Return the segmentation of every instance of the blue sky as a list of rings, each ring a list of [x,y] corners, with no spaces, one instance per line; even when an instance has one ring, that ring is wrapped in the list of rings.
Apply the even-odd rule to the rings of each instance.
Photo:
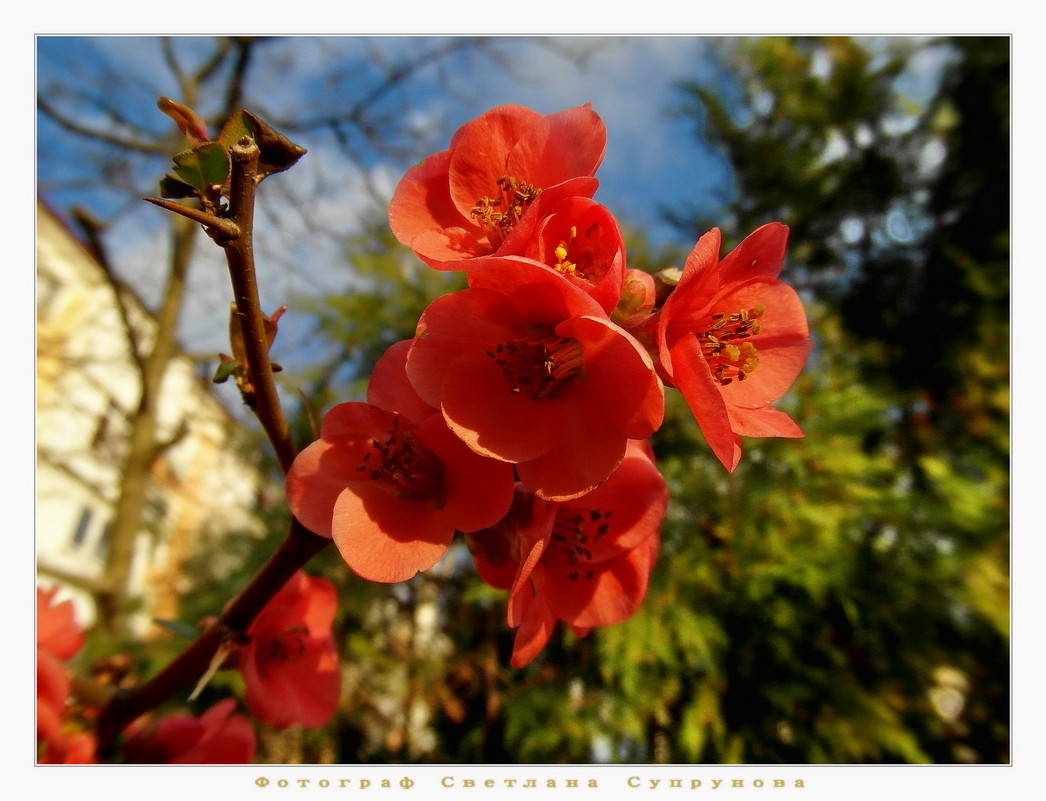
[[[713,146],[698,137],[694,121],[674,113],[683,100],[681,80],[729,92],[733,79],[714,60],[723,38],[686,36],[547,37],[502,36],[422,69],[392,92],[375,94],[367,108],[383,117],[381,129],[400,132],[387,143],[401,146],[397,154],[382,152],[360,135],[349,137],[359,161],[351,161],[326,128],[287,132],[310,152],[291,170],[264,183],[259,194],[259,221],[256,234],[263,304],[269,310],[290,302],[277,350],[307,343],[308,320],[294,314],[294,298],[345,292],[349,280],[344,257],[345,238],[355,232],[364,214],[385,203],[409,164],[446,147],[452,133],[463,123],[492,106],[517,103],[545,113],[590,102],[606,123],[608,141],[596,199],[608,207],[623,227],[643,229],[653,242],[687,248],[693,243],[663,221],[663,211],[699,209],[719,225],[715,212],[732,193],[731,169]],[[111,185],[82,180],[94,176],[100,155],[60,133],[46,115],[38,114],[38,179],[45,198],[61,212],[74,202],[113,222],[107,240],[116,268],[151,306],[159,303],[167,263],[166,213],[141,201],[171,164],[168,158],[128,159],[110,166]],[[154,107],[159,95],[185,99],[166,62],[159,37],[38,37],[37,42],[37,84],[42,97],[76,115],[77,123],[123,134],[137,126],[153,134],[174,130],[171,122]],[[380,85],[376,64],[396,64],[405,57],[465,41],[459,37],[378,37],[284,36],[271,39],[255,50],[243,103],[270,122],[310,120],[341,112]],[[227,350],[228,277],[220,250],[203,242],[190,275],[190,299],[180,322],[179,339],[190,353],[209,354]],[[927,92],[941,63],[932,54],[912,60],[904,91],[914,97]],[[191,68],[214,49],[211,38],[175,37],[172,46],[179,61]],[[225,100],[216,89],[199,97],[198,110],[209,115]],[[114,108],[120,122],[98,115],[98,100]]]
[[[691,123],[669,113],[681,98],[674,84],[681,79],[712,80],[711,39],[685,36],[631,37],[498,37],[491,47],[509,65],[506,70],[482,53],[457,58],[420,73],[401,90],[379,100],[376,104],[411,131],[431,131],[409,161],[382,156],[361,145],[366,175],[348,162],[330,137],[319,133],[294,137],[310,151],[292,172],[262,187],[260,202],[279,223],[277,235],[260,232],[257,251],[274,265],[273,278],[263,285],[263,301],[274,307],[295,294],[338,291],[345,272],[328,269],[339,256],[339,237],[351,233],[366,194],[365,182],[387,196],[411,161],[445,147],[456,127],[489,107],[508,103],[524,105],[545,113],[590,102],[607,124],[608,144],[596,198],[609,207],[623,225],[641,227],[657,242],[678,241],[678,234],[661,220],[661,208],[696,204],[730,190],[729,169],[715,151],[695,138]],[[350,98],[336,78],[351,69],[358,86],[373,81],[373,59],[389,61],[448,39],[401,37],[288,37],[261,48],[252,67],[248,105],[267,118],[306,118],[331,111]],[[38,38],[38,84],[44,93],[65,86],[58,100],[85,97],[80,118],[86,125],[98,121],[88,99],[103,92],[129,122],[157,132],[169,124],[153,105],[160,94],[180,98],[155,37]],[[149,303],[158,300],[166,248],[160,214],[152,207],[104,187],[49,191],[82,173],[78,155],[42,115],[38,119],[38,177],[46,197],[60,210],[74,201],[116,220],[109,240],[118,266]],[[180,337],[189,351],[224,348],[228,291],[218,249],[205,249],[192,277],[194,298],[180,328]],[[122,176],[149,194],[167,164],[126,165]],[[176,40],[176,51],[187,60],[209,48],[204,40],[188,37]],[[279,206],[308,199],[311,224],[324,228],[324,236]],[[215,108],[221,98],[201,98],[201,112]]]
[[[489,60],[446,62],[451,92],[440,87],[434,70],[428,70],[391,99],[411,116],[413,125],[435,124],[443,137],[481,110],[504,103],[522,104],[544,113],[588,102],[604,117],[609,133],[607,156],[599,174],[603,201],[633,223],[653,226],[664,237],[657,208],[727,184],[727,168],[714,152],[696,140],[686,122],[668,114],[680,98],[673,85],[682,78],[709,81],[713,74],[708,57],[712,41],[698,37],[666,36],[662,37],[502,37],[493,46],[512,62],[510,70],[495,69]],[[103,73],[134,81],[121,104],[128,117],[156,130],[167,124],[152,105],[161,93],[178,98],[178,88],[165,69],[156,37],[56,38],[38,39],[38,83],[46,87],[55,77],[85,93],[102,91]],[[291,37],[262,49],[253,66],[252,92],[269,109],[286,116],[316,115],[316,103],[337,103],[323,84],[365,49],[372,49],[379,58],[390,59],[436,40],[415,38]],[[47,150],[41,149],[39,169],[44,180],[55,175]],[[181,38],[176,45],[181,54],[203,49],[194,38]],[[41,140],[48,141],[49,126],[42,121]],[[303,141],[313,151],[326,143]]]

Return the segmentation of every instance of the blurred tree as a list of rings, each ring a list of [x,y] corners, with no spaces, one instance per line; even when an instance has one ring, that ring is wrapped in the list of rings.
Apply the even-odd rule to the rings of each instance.
[[[599,636],[601,678],[613,689],[618,757],[666,761],[823,762],[997,762],[1008,761],[1008,40],[974,37],[943,41],[768,38],[732,43],[723,56],[737,81],[724,92],[690,84],[683,88],[701,133],[720,144],[736,170],[736,195],[721,226],[735,242],[762,223],[780,219],[792,227],[786,276],[817,300],[813,332],[819,346],[790,400],[807,436],[802,442],[761,442],[748,447],[740,469],[727,480],[696,448],[690,423],[666,424],[656,444],[676,502],[649,601],[634,621]],[[916,61],[941,64],[940,80],[923,103],[905,96],[905,82]],[[711,222],[693,211],[677,217],[694,237]]]
[[[736,186],[725,229],[736,237],[771,219],[790,224],[791,279],[838,307],[850,332],[883,343],[887,364],[871,366],[877,375],[884,367],[900,390],[922,390],[933,415],[969,390],[970,348],[988,344],[995,365],[1005,365],[1008,344],[1009,256],[1009,41],[1006,37],[966,37],[946,40],[762,39],[741,42],[725,59],[736,80],[740,99],[693,84],[684,86],[685,112],[695,117],[699,134],[718,143],[735,168]],[[695,234],[712,225],[706,216],[687,213],[675,220]],[[941,71],[935,86],[918,88],[929,97],[917,97],[911,85],[921,71],[932,72]]]

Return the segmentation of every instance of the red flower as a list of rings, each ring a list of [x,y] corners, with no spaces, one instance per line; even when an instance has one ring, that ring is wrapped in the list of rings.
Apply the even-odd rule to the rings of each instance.
[[[668,492],[647,444],[630,440],[627,455],[618,468],[603,484],[586,496],[561,504],[546,502],[521,489],[510,513],[498,526],[466,537],[481,577],[490,585],[511,590],[508,609],[508,624],[518,628],[511,663],[516,668],[526,665],[544,648],[558,619],[566,622],[577,635],[584,636],[593,627],[616,624],[629,618],[641,605],[660,543],[658,530],[667,509]]]
[[[680,388],[714,454],[733,472],[741,456],[740,436],[802,437],[802,430],[784,413],[771,407],[788,389],[802,369],[812,345],[803,306],[795,291],[777,278],[783,264],[788,228],[773,222],[756,230],[725,258],[719,261],[720,233],[716,228],[701,238],[688,258],[678,285],[646,327],[656,326],[659,369],[666,383]]]
[[[390,227],[398,240],[412,248],[418,257],[437,269],[463,269],[462,260],[495,254],[520,254],[535,224],[552,204],[571,196],[591,197],[599,183],[592,177],[604,156],[606,129],[597,114],[587,105],[543,116],[520,106],[498,106],[461,127],[453,136],[449,149],[434,155],[407,172],[395,191],[389,210]]]
[[[93,736],[71,724],[67,716],[66,707],[71,688],[69,679],[63,664],[48,650],[38,647],[37,654],[37,743],[40,750],[39,759],[40,764],[89,764],[95,761],[95,741]]]
[[[255,735],[250,721],[242,715],[234,715],[235,701],[230,698],[218,702],[198,718],[185,714],[171,715],[158,722],[137,727],[128,737],[125,747],[126,762],[139,764],[244,764],[253,761],[255,749]]]
[[[71,600],[53,604],[58,587],[47,590],[37,587],[37,744],[41,747],[40,762],[44,764],[81,764],[94,762],[95,741],[92,736],[69,725],[66,709],[71,690],[70,682],[64,663],[78,652],[84,641],[84,632],[75,619],[75,613]]]
[[[298,571],[270,601],[254,621],[247,632],[249,640],[237,653],[237,662],[246,683],[246,703],[251,715],[262,723],[279,728],[295,725],[307,728],[324,726],[336,711],[340,693],[340,673],[337,653],[331,630],[337,606],[335,587],[327,580]]]
[[[593,493],[565,504],[547,503],[521,489],[509,516],[497,527],[467,537],[482,578],[494,586],[512,589],[508,614],[510,625],[519,626],[512,662],[517,668],[526,664],[543,648],[557,619],[563,619],[580,636],[593,627],[621,622],[631,616],[641,603],[659,541],[657,531],[667,506],[667,491],[645,445],[632,441],[628,455],[614,474]]]
[[[80,649],[84,641],[84,633],[82,627],[75,621],[75,613],[72,602],[67,600],[57,604],[53,603],[58,587],[46,590],[37,586],[37,645],[60,660],[68,660]]]
[[[343,403],[330,410],[323,420],[320,439],[301,451],[286,478],[289,507],[302,524],[319,535],[332,536],[347,565],[365,579],[384,582],[401,582],[436,564],[446,551],[456,530],[471,531],[491,525],[503,516],[511,501],[513,478],[511,466],[478,456],[451,433],[441,415],[421,401],[404,377],[403,364],[409,341],[392,346],[375,369],[368,392],[369,403]],[[403,411],[386,411],[375,403],[387,404]]]
[[[586,197],[571,197],[557,203],[538,224],[524,254],[554,269],[596,299],[608,315],[615,309],[621,296],[625,270],[625,245],[616,221],[605,207]]]
[[[647,438],[660,424],[663,413],[663,390],[647,352],[629,335],[612,323],[594,299],[549,269],[523,257],[478,259],[469,270],[470,288],[437,299],[423,312],[407,362],[407,374],[422,400],[440,408],[452,431],[477,453],[515,464],[520,481],[546,500],[565,500],[583,495],[601,483],[622,460],[628,438]]]

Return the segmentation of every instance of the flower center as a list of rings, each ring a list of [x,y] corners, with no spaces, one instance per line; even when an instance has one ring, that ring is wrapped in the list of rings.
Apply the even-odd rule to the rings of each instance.
[[[542,190],[511,176],[503,176],[497,179],[498,194],[493,197],[481,197],[469,212],[474,221],[483,228],[493,248],[497,248],[520,220],[529,206]]]
[[[261,650],[262,660],[267,661],[277,659],[283,661],[297,661],[305,654],[305,644],[304,639],[308,631],[302,625],[295,625],[288,628],[265,643]]]
[[[443,486],[443,464],[414,436],[413,431],[402,429],[398,418],[394,418],[393,428],[388,429],[388,438],[384,441],[373,440],[371,449],[366,452],[357,470],[366,473],[370,478],[396,497],[428,497],[436,493]]]
[[[736,379],[741,382],[757,367],[759,358],[757,349],[747,338],[760,333],[762,327],[758,321],[764,314],[765,306],[758,306],[729,315],[719,313],[712,315],[712,325],[707,331],[695,334],[702,345],[703,352],[714,377],[721,385],[726,386]]]
[[[559,272],[593,283],[598,282],[607,272],[609,258],[601,252],[602,237],[602,228],[598,222],[593,222],[584,229],[579,237],[577,227],[571,226],[568,236],[564,238],[554,250],[555,261],[551,266]]]
[[[609,532],[612,511],[603,512],[595,509],[580,511],[564,507],[557,514],[550,539],[567,558],[571,567],[568,575],[572,582],[582,578],[591,579],[595,572],[586,568],[593,557],[589,545],[598,542]]]
[[[555,396],[567,381],[584,373],[584,351],[580,341],[548,333],[543,335],[516,339],[497,345],[495,350],[485,352],[502,370],[513,393],[524,393],[534,401]]]

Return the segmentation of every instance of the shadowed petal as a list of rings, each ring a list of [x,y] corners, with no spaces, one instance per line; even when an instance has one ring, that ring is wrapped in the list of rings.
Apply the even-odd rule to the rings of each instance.
[[[428,499],[398,498],[371,484],[364,484],[340,495],[335,505],[332,528],[333,539],[347,565],[362,578],[380,582],[391,583],[408,580],[418,573],[435,565],[445,553],[453,537],[454,527],[438,516],[432,514]]]

